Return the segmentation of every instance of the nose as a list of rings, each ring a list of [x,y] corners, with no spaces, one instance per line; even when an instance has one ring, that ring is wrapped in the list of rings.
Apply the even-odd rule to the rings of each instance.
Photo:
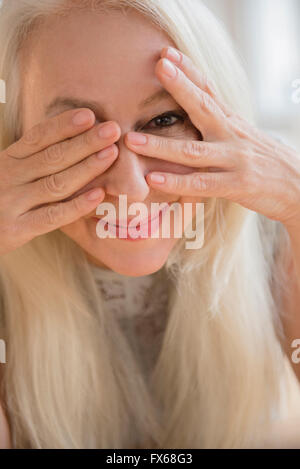
[[[99,180],[107,195],[115,196],[117,197],[121,194],[127,195],[128,201],[138,202],[142,202],[148,197],[150,190],[145,178],[148,171],[145,162],[145,157],[140,156],[129,149],[124,142],[124,137],[120,137],[119,141],[115,144],[119,147],[119,153],[117,158],[113,164],[100,176]]]

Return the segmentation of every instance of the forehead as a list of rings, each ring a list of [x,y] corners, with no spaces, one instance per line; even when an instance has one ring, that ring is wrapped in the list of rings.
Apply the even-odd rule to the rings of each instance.
[[[41,93],[40,98],[45,106],[55,96],[65,94],[96,99],[101,99],[108,107],[125,98],[139,102],[149,93],[157,91],[161,86],[154,72],[154,67],[160,56],[161,48],[175,43],[161,30],[138,12],[133,10],[100,12],[80,11],[64,17],[49,18],[32,38],[29,48],[24,47],[24,56],[27,72],[30,76],[30,80],[24,80],[27,91],[37,94]]]

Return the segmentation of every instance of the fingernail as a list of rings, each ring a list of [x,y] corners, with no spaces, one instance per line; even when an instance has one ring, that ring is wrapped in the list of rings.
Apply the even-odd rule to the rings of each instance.
[[[83,110],[78,112],[74,115],[72,120],[74,125],[76,125],[80,126],[88,123],[91,119],[91,112],[87,110]]]
[[[101,125],[98,130],[98,134],[101,138],[105,138],[106,139],[114,136],[116,132],[115,126],[110,123],[106,123]]]
[[[87,199],[91,201],[99,199],[103,194],[103,190],[99,188],[97,189],[96,189],[91,192],[89,192],[86,196]]]
[[[177,68],[173,65],[174,64],[167,59],[165,58],[162,60],[163,64],[163,71],[166,76],[170,78],[175,78],[175,77],[177,73],[176,69]]]
[[[164,183],[165,181],[165,176],[164,176],[160,174],[151,174],[150,177],[151,181],[157,183]]]
[[[97,157],[102,160],[102,159],[107,158],[111,156],[112,156],[113,152],[113,146],[110,146],[106,148],[97,153]]]
[[[167,50],[167,55],[170,60],[171,60],[175,63],[179,64],[181,61],[181,56],[179,52],[175,49],[171,47],[170,46]]]
[[[147,142],[147,137],[144,135],[139,133],[133,132],[129,132],[127,135],[128,142],[133,144],[135,145],[139,145],[146,144]]]

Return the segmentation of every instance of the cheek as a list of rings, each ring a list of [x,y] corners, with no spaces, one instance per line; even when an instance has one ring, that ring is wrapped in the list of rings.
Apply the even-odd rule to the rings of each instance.
[[[67,225],[60,227],[60,231],[62,232],[74,241],[76,242],[80,242],[82,240],[86,239],[87,235],[88,235],[86,221],[83,217]]]

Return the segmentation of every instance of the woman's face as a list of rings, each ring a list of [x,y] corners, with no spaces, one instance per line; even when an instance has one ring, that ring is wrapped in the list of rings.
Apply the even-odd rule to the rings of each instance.
[[[159,59],[162,48],[169,45],[175,45],[167,36],[134,10],[125,13],[115,12],[97,14],[86,11],[71,14],[67,17],[49,18],[37,34],[33,36],[23,52],[22,73],[22,112],[23,132],[42,120],[77,106],[73,105],[59,105],[47,112],[47,107],[57,97],[70,97],[79,99],[83,102],[94,101],[102,111],[101,115],[96,115],[96,123],[112,120],[120,124],[121,136],[117,144],[119,151],[118,157],[108,170],[77,191],[76,195],[95,187],[103,187],[106,195],[103,201],[113,204],[119,216],[119,194],[127,195],[127,206],[135,202],[141,202],[147,207],[149,215],[152,202],[176,202],[183,203],[183,199],[174,194],[167,194],[151,189],[146,182],[145,176],[151,171],[165,171],[186,174],[192,171],[185,166],[149,157],[140,156],[127,148],[124,142],[125,133],[136,130],[176,139],[195,139],[200,135],[188,118],[184,120],[174,117],[159,119],[160,114],[170,111],[180,112],[181,108],[171,96],[161,97],[142,107],[141,103],[163,88],[154,72],[155,65]],[[164,237],[140,239],[136,241],[114,238],[99,238],[96,231],[95,211],[68,225],[61,227],[62,231],[79,245],[85,252],[89,261],[125,275],[136,276],[145,275],[156,271],[162,267],[175,244],[179,241],[178,237]],[[128,221],[133,217],[128,212]],[[91,107],[87,104],[79,107]]]

